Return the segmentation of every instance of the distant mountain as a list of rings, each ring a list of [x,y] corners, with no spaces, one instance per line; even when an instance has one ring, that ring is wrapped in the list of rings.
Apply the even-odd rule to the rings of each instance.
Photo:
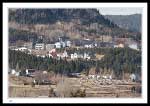
[[[131,31],[134,31],[141,32],[141,14],[134,14],[132,15],[105,15],[105,17],[111,21],[119,26],[119,27],[127,29]]]

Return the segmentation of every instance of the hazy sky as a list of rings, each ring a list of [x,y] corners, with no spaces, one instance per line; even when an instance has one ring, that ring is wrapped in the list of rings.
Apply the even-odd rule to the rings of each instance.
[[[103,8],[99,8],[101,14],[106,15],[127,15],[139,13],[142,14],[142,8],[134,8],[128,7],[130,8],[125,7],[121,8],[122,7],[118,8],[120,7],[114,8],[115,7],[110,8],[112,7],[107,7],[105,8],[104,6]]]

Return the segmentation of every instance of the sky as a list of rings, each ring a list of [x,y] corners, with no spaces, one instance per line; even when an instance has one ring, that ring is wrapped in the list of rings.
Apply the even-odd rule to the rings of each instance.
[[[121,8],[123,7],[116,7],[118,8],[112,7],[113,8],[109,7],[105,7],[107,8],[104,7],[103,8],[99,8],[100,13],[103,15],[126,15],[135,14],[139,13],[137,14],[142,14],[142,8],[134,8],[128,7],[130,8],[125,7]]]

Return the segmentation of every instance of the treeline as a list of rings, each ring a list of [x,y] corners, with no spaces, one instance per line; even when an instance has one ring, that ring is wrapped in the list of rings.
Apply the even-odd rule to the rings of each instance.
[[[73,72],[84,72],[88,73],[89,71],[92,67],[96,67],[96,70],[98,74],[101,70],[100,69],[105,70],[103,69],[112,70],[115,75],[119,78],[121,78],[122,74],[125,73],[134,73],[141,74],[141,52],[137,51],[127,48],[123,49],[119,48],[113,49],[109,48],[103,49],[102,50],[97,48],[97,52],[106,54],[102,60],[96,60],[98,61],[92,60],[84,60],[80,59],[73,61],[68,61],[65,59],[59,59],[59,60],[47,57],[45,58],[39,57],[35,57],[37,56],[27,54],[17,51],[9,50],[9,66],[11,69],[15,69],[17,64],[18,64],[20,69],[23,70],[27,68],[31,68],[41,70],[45,70],[52,71],[56,73],[62,74],[66,74],[66,75]]]
[[[85,69],[86,69],[90,66],[94,65],[94,61],[87,61],[83,60],[79,59],[81,60],[71,61],[63,60],[60,58],[59,60],[50,58],[48,57],[43,58],[41,57],[35,57],[37,56],[27,54],[19,51],[9,50],[9,66],[11,69],[15,69],[18,63],[18,65],[20,70],[25,70],[26,68],[30,68],[34,69],[43,70],[54,71],[55,73],[66,74],[72,72],[80,72],[84,70]]]
[[[103,67],[101,68],[113,69],[114,72],[117,77],[120,78],[123,76],[123,73],[135,73],[139,75],[141,75],[141,52],[139,51],[133,50],[129,48],[123,48],[125,49],[119,48],[115,49],[112,49],[108,50],[104,58],[102,59],[100,63],[98,63],[98,66]]]

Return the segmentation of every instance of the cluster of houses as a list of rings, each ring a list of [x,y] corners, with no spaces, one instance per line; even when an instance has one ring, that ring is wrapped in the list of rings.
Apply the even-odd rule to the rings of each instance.
[[[62,39],[60,36],[59,41],[56,42],[51,44],[37,43],[36,43],[33,48],[33,43],[31,42],[25,43],[20,47],[13,48],[13,50],[15,50],[29,53],[30,54],[31,54],[33,50],[42,51],[44,50],[49,51],[53,49],[57,49],[69,47],[73,47],[73,46],[77,47],[90,48],[99,47],[116,48],[121,48],[128,47],[135,50],[139,50],[140,46],[140,44],[128,38],[129,39],[125,38],[115,38],[115,40],[110,41],[112,42],[97,41],[89,39],[85,39],[81,40],[83,39],[74,40],[70,41],[69,39]],[[71,56],[76,58],[76,54],[71,54],[73,55]]]
[[[69,47],[75,46],[76,47],[91,48],[98,47],[115,48],[121,48],[128,47],[135,50],[139,50],[139,44],[136,42],[129,39],[123,38],[117,38],[114,40],[110,42],[105,42],[97,41],[89,39],[85,39],[81,40],[81,39],[70,41],[69,39],[65,39],[59,38],[60,39],[56,42],[52,44],[36,43],[34,47],[32,42],[24,43],[24,45],[20,47],[12,48],[14,50],[25,52],[29,54],[32,54],[37,56],[38,57],[43,57],[43,58],[47,56],[49,57],[56,58],[65,58],[76,59],[80,58],[85,59],[91,59],[91,56],[87,53],[77,53],[77,51],[71,54],[68,54],[66,50],[62,53],[60,53],[56,52],[56,49],[64,48]]]
[[[67,58],[68,56],[68,54],[66,50],[65,49],[63,53],[57,53],[56,49],[53,49],[49,51],[48,56],[54,58]]]
[[[76,59],[80,58],[85,59],[90,59],[92,58],[88,55],[90,54],[85,53],[83,54],[73,53],[72,55],[71,53],[71,57],[70,55],[71,59]]]
[[[23,76],[34,77],[35,75],[33,74],[39,70],[31,69],[27,69],[23,71],[19,70],[20,71],[16,71],[15,69],[10,69],[9,72],[9,74],[17,76]]]
[[[57,53],[56,49],[52,49],[51,52],[50,50],[48,56],[54,58],[59,58],[57,59],[64,58],[69,58],[73,60],[76,59],[80,58],[83,59],[91,59],[91,58],[88,53],[82,53],[84,54],[79,53],[75,53],[77,52],[70,54],[69,55],[65,49],[63,53]]]
[[[29,51],[32,52],[30,51],[34,49],[37,50],[50,50],[56,48],[60,48],[71,47],[71,41],[69,40],[68,39],[63,41],[60,37],[59,40],[59,41],[52,44],[38,43],[36,43],[33,47],[33,43],[31,42],[27,42],[23,44],[25,45],[19,45],[22,47],[10,47],[11,49],[20,51],[25,52],[25,51]]]

